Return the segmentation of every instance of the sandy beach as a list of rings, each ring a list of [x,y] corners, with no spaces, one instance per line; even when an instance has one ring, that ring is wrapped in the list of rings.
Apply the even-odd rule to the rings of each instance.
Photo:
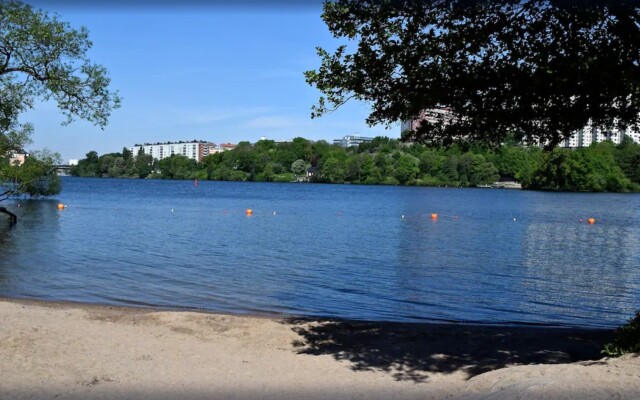
[[[611,337],[610,331],[539,328],[514,328],[448,324],[403,324],[252,317],[193,312],[164,311],[68,303],[1,299],[0,309],[0,399],[298,399],[571,399],[640,398],[640,356],[631,355],[616,359],[601,358],[600,349]]]

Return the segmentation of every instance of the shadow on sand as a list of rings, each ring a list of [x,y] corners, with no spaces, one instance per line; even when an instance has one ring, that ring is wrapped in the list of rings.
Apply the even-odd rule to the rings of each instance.
[[[526,364],[555,364],[603,358],[600,352],[605,342],[611,341],[613,330],[598,330],[519,326],[515,327],[455,324],[423,324],[391,323],[326,320],[288,319],[283,322],[289,324],[301,338],[293,343],[299,354],[320,355],[331,355],[337,360],[351,361],[352,369],[358,371],[375,370],[388,372],[397,380],[412,380],[416,382],[426,382],[432,373],[442,373],[446,374],[462,371],[468,378],[509,365]]]

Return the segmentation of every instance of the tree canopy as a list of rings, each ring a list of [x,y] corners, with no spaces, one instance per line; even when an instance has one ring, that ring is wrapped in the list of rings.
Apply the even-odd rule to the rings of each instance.
[[[551,152],[544,152],[539,147],[505,144],[495,149],[477,145],[453,145],[447,148],[417,144],[408,145],[385,137],[376,137],[372,141],[347,148],[321,141],[313,142],[299,137],[288,143],[276,143],[271,140],[262,140],[253,144],[242,142],[235,149],[208,155],[198,162],[185,156],[176,154],[158,161],[141,151],[135,156],[126,148],[120,153],[98,154],[92,150],[70,170],[71,175],[86,177],[184,179],[236,181],[279,182],[306,181],[321,183],[336,183],[466,187],[490,184],[502,177],[516,179],[525,189],[583,191],[640,191],[640,145],[627,138],[618,146],[610,142],[594,143],[590,147],[576,149],[558,148]]]
[[[404,139],[447,144],[462,140],[500,144],[509,133],[526,142],[543,144],[551,148],[589,124],[602,128],[640,127],[640,8],[633,1],[503,0],[477,1],[457,0],[332,0],[325,3],[322,17],[334,37],[348,40],[333,52],[317,48],[322,63],[318,69],[305,72],[307,82],[320,90],[322,97],[312,109],[312,117],[320,116],[337,108],[352,98],[370,103],[372,110],[366,121],[370,124],[387,124],[419,118],[423,110],[445,107],[452,112],[423,123]]]
[[[25,159],[24,164],[20,165],[13,165],[6,160],[2,160],[0,164],[0,181],[4,183],[0,189],[0,201],[6,200],[8,197],[17,193],[22,193],[33,197],[42,196],[59,193],[61,189],[61,182],[59,177],[55,172],[54,165],[60,162],[58,154],[44,150],[33,153]]]
[[[36,99],[55,101],[62,114],[66,116],[65,124],[70,122],[76,117],[86,120],[102,128],[106,126],[112,111],[120,106],[119,94],[109,89],[110,80],[104,67],[89,60],[86,54],[92,45],[86,28],[73,29],[68,23],[60,21],[57,15],[51,15],[19,1],[9,0],[0,3],[0,195],[23,193],[30,195],[43,195],[59,193],[60,186],[52,166],[57,160],[56,156],[47,152],[34,154],[23,166],[12,165],[7,161],[12,154],[25,152],[24,147],[29,144],[33,126],[28,123],[19,123],[20,114],[33,107]]]

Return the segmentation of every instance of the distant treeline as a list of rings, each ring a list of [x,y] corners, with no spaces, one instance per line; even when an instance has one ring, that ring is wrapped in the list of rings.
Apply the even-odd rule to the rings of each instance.
[[[236,149],[208,155],[200,163],[179,154],[159,161],[141,151],[134,155],[126,148],[120,153],[111,153],[100,156],[93,150],[69,171],[73,176],[92,177],[183,179],[274,182],[287,182],[306,179],[311,182],[336,183],[471,187],[494,182],[501,178],[510,177],[521,183],[523,188],[545,190],[590,191],[608,191],[615,192],[640,191],[640,146],[627,137],[621,145],[605,142],[574,150],[557,148],[548,153],[537,147],[526,147],[513,143],[505,144],[498,149],[459,145],[447,148],[436,148],[418,144],[409,144],[384,137],[377,137],[371,142],[347,149],[321,141],[313,142],[299,137],[285,144],[263,139],[256,143],[240,142]]]

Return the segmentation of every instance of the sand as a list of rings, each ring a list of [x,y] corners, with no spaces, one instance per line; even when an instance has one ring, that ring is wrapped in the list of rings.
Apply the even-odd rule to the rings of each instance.
[[[401,324],[257,317],[113,307],[81,304],[2,299],[0,303],[0,399],[319,399],[577,399],[640,398],[640,357],[632,355],[616,359],[600,358],[600,347],[612,337],[610,331],[492,327],[467,325]]]

